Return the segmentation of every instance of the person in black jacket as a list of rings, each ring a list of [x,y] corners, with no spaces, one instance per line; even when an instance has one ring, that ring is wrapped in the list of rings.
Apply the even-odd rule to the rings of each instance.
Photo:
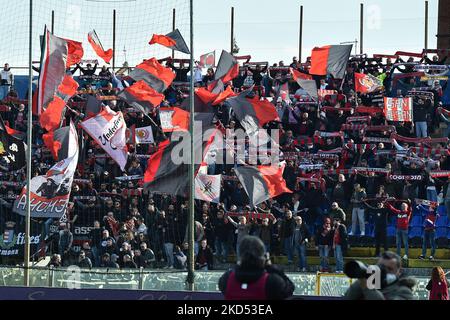
[[[428,137],[428,130],[427,126],[428,114],[429,103],[422,98],[418,98],[416,103],[413,104],[414,124],[416,131],[416,135],[418,138],[423,137]]]
[[[384,207],[384,202],[378,202],[376,207],[371,206],[366,202],[364,202],[369,209],[369,214],[372,214],[374,216],[375,234],[375,244],[376,250],[375,255],[376,257],[380,256],[380,248],[383,244],[384,252],[388,251],[387,232],[388,219],[390,212],[387,208]]]
[[[201,241],[201,245],[198,253],[195,260],[195,265],[197,270],[207,271],[213,269],[213,254],[211,248],[208,246],[206,238]]]
[[[328,261],[329,251],[333,241],[333,236],[331,228],[331,221],[329,218],[325,218],[322,227],[318,229],[316,236],[316,245],[319,249],[320,263],[320,272],[329,272],[329,265]]]
[[[279,229],[279,235],[280,241],[283,246],[284,252],[288,258],[288,264],[293,264],[293,236],[295,223],[292,216],[292,211],[288,210],[285,215],[285,218],[281,221]]]
[[[224,210],[220,209],[217,213],[217,218],[213,221],[213,225],[215,232],[214,231],[215,239],[215,243],[216,255],[219,261],[225,262],[227,261],[229,244],[228,241],[232,235],[233,227],[232,225],[224,215]]]
[[[90,230],[88,237],[90,241],[91,245],[92,255],[94,260],[93,263],[95,267],[98,267],[100,263],[100,254],[102,238],[102,233],[104,229],[100,227],[100,222],[96,220],[95,222],[94,220],[94,225],[93,229]]]
[[[342,222],[340,218],[336,216],[333,221],[334,228],[333,229],[333,246],[336,263],[336,273],[343,273],[344,262],[343,257],[346,253],[348,242],[348,237],[347,230],[345,226]]]
[[[130,255],[127,254],[123,256],[123,262],[122,269],[136,269],[138,268],[136,264],[132,259]]]
[[[308,228],[305,223],[303,223],[302,219],[299,215],[294,218],[296,224],[294,229],[293,236],[293,244],[298,253],[299,261],[298,271],[305,272],[307,268],[306,253],[306,246],[311,236],[310,232]]]
[[[259,238],[252,236],[245,236],[240,245],[240,253],[237,265],[231,270],[225,272],[219,280],[219,289],[224,295],[226,300],[277,300],[286,299],[292,296],[295,287],[291,280],[280,270],[274,267],[265,253],[264,245]]]

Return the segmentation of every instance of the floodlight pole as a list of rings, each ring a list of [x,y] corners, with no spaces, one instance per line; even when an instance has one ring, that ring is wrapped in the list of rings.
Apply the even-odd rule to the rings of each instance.
[[[194,237],[195,229],[195,207],[194,209],[195,203],[194,197],[195,193],[195,166],[194,143],[194,41],[193,18],[193,0],[190,0],[190,90],[189,94],[190,98],[190,148],[191,160],[189,176],[190,185],[189,202],[189,211],[188,234],[189,247],[188,258],[188,274],[187,278],[188,290],[194,291],[195,276],[194,267],[195,260],[194,251],[195,241]]]
[[[428,48],[428,16],[429,12],[428,7],[428,1],[425,1],[425,32],[424,45],[424,49],[427,50]]]
[[[115,70],[116,56],[116,11],[114,8],[113,13],[113,62],[112,66],[113,71]]]
[[[172,27],[172,31],[175,31],[176,27],[176,10],[177,9],[173,8],[173,16]],[[172,50],[172,59],[174,59],[175,55],[175,50]]]
[[[363,50],[363,46],[364,28],[364,5],[362,2],[360,5],[360,53],[361,55],[364,53]]]
[[[52,34],[54,34],[55,17],[55,12],[56,11],[52,10],[52,15],[51,30]]]
[[[298,60],[301,64],[302,60],[302,47],[303,29],[303,5],[301,5],[300,8],[300,17],[299,34],[299,47]]]
[[[234,46],[234,7],[231,7],[231,38],[230,53],[233,54]]]
[[[32,91],[33,79],[32,56],[33,16],[33,0],[29,0],[29,59],[28,63],[29,71],[28,105],[27,134],[27,149],[26,153],[27,165],[26,204],[25,231],[24,265],[24,286],[28,288],[30,279],[29,275],[30,253],[30,225],[31,209],[30,200],[31,194],[30,189],[31,185],[32,165],[31,161],[32,153]]]

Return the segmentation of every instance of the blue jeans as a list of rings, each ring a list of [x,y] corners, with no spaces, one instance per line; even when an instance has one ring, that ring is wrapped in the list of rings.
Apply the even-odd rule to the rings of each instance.
[[[421,122],[417,122],[413,123],[415,124],[416,135],[418,138],[422,137],[426,137],[428,136],[427,131],[427,122],[425,121],[419,121]]]
[[[334,250],[336,265],[336,272],[342,272],[343,270],[344,261],[342,248],[341,245],[336,245]]]
[[[215,243],[216,253],[218,257],[223,257],[225,260],[228,256],[228,250],[227,243],[226,241],[222,241],[217,238],[216,237]]]
[[[9,90],[10,86],[6,85],[1,85],[0,88],[0,100],[2,100],[6,98],[9,92]]]
[[[266,253],[270,253],[270,248],[271,250],[270,245],[270,244],[264,244]]]
[[[404,230],[398,229],[397,228],[396,237],[397,254],[400,255],[401,255],[401,251],[402,241],[405,247],[405,255],[409,256],[408,255],[409,248],[408,241],[408,230]]]
[[[306,245],[304,244],[297,244],[296,247],[296,249],[298,253],[299,260],[299,264],[298,266],[300,269],[307,268],[306,253]]]
[[[427,188],[426,192],[427,196],[427,200],[437,202],[437,193],[436,188],[432,188],[432,189]]]
[[[427,229],[424,233],[423,237],[422,254],[424,256],[426,256],[427,248],[429,243],[431,242],[431,256],[434,256],[435,254],[436,247],[435,234],[435,230],[431,230],[427,231]]]
[[[283,244],[284,252],[287,256],[288,258],[288,262],[292,262],[293,260],[293,246],[292,242],[293,240],[292,236],[283,239]]]
[[[168,242],[164,243],[164,251],[166,256],[167,266],[172,267],[173,267],[174,263],[174,257],[173,253],[174,245],[173,243],[166,243]]]
[[[319,248],[320,264],[320,268],[323,269],[328,269],[329,267],[328,261],[329,251],[329,246],[324,245],[320,245],[318,246]]]

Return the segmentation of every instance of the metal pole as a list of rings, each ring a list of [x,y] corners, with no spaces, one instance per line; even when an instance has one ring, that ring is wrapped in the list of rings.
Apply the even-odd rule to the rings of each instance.
[[[303,25],[303,6],[300,6],[300,18],[299,35],[299,52],[298,56],[299,56],[298,60],[301,64],[302,60],[302,43]]]
[[[427,50],[428,48],[428,1],[425,1],[425,36],[424,49]]]
[[[173,24],[172,22],[173,31],[175,31],[176,27],[176,10],[177,9],[173,8]],[[174,59],[175,54],[175,50],[172,50],[172,59]]]
[[[51,31],[53,35],[54,33],[55,17],[55,13],[53,9],[52,11],[52,16]]]
[[[30,184],[32,173],[32,165],[31,161],[32,153],[32,91],[33,80],[32,59],[32,50],[33,18],[33,0],[29,0],[30,9],[29,10],[29,59],[28,63],[29,71],[28,107],[27,132],[27,152],[26,156],[27,162],[27,175],[26,206],[25,229],[25,237],[24,260],[24,286],[29,287],[29,274],[30,250],[30,218],[31,214],[30,197]]]
[[[189,178],[190,182],[190,190],[189,213],[189,219],[188,232],[189,242],[188,275],[187,280],[188,286],[188,290],[193,291],[195,279],[194,266],[195,259],[194,254],[194,239],[195,225],[194,206],[195,204],[194,199],[195,189],[194,182],[195,168],[194,145],[194,41],[193,18],[193,0],[190,0],[190,72],[191,75],[190,80],[190,90],[189,94],[190,98],[190,148],[191,157],[190,174]]]
[[[232,7],[231,10],[231,46],[230,53],[233,54],[234,44],[234,7]]]
[[[364,16],[364,5],[362,2],[360,5],[360,54],[363,54],[363,38],[364,20],[363,22]]]
[[[113,71],[115,70],[116,50],[116,11],[114,8],[113,13],[113,61],[112,68],[113,66]]]

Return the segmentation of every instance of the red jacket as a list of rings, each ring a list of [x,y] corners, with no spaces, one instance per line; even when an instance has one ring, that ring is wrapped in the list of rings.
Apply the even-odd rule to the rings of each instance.
[[[387,208],[397,215],[397,228],[403,230],[407,230],[409,226],[409,221],[411,217],[411,206],[408,206],[408,210],[405,212],[395,208],[391,204],[387,203]]]

